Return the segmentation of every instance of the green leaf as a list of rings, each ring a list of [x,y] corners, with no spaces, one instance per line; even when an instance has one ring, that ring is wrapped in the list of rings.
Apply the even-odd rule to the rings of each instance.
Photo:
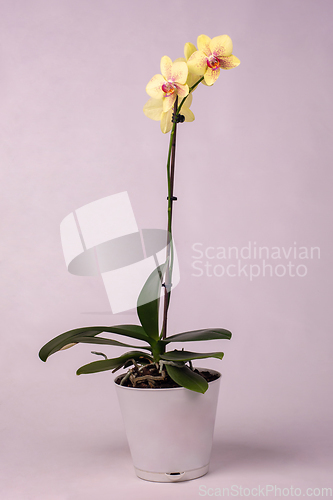
[[[82,336],[84,337],[77,337],[75,338],[77,343],[99,344],[110,345],[112,345],[122,347],[138,348],[142,349],[146,349],[151,351],[151,347],[132,345],[128,344],[117,341],[111,339],[100,337],[86,337]]]
[[[149,339],[142,326],[138,325],[114,325],[116,326],[106,327],[101,327],[103,332],[115,333],[117,334],[126,336],[140,340],[145,341],[149,343]]]
[[[221,352],[199,353],[194,352],[174,350],[175,351],[168,352],[164,354],[160,355],[160,359],[168,361],[182,361],[186,362],[190,360],[198,359],[211,358],[215,358],[222,359],[225,353]]]
[[[114,333],[144,341],[149,343],[149,338],[142,327],[138,325],[117,325],[109,327],[101,326],[94,326],[75,329],[68,331],[54,338],[42,347],[39,353],[39,356],[42,361],[46,361],[49,356],[69,344],[77,342],[77,338],[83,337],[88,338],[92,338],[100,333],[105,332]]]
[[[137,303],[137,313],[144,330],[149,337],[155,340],[159,340],[159,327],[158,322],[160,293],[166,264],[163,264],[155,269],[149,276],[140,293]]]
[[[91,338],[101,332],[100,330],[92,327],[89,328],[85,327],[72,330],[68,331],[54,338],[42,347],[39,352],[39,356],[42,361],[46,361],[49,356],[63,348],[69,344],[76,343],[76,337],[83,335],[89,335]]]
[[[224,329],[218,328],[212,329],[203,329],[192,331],[185,332],[177,334],[170,336],[163,340],[164,343],[167,344],[171,342],[175,342],[198,341],[202,341],[218,339],[226,339],[230,340],[232,335],[230,331]]]
[[[139,361],[147,358],[152,359],[143,352],[137,351],[130,351],[119,357],[103,360],[95,361],[88,364],[84,365],[77,370],[77,375],[93,373],[121,368],[128,360],[133,359],[136,361]]]
[[[186,366],[178,367],[171,365],[166,364],[166,369],[169,376],[177,383],[181,386],[193,391],[201,393],[205,393],[208,388],[208,382],[200,375],[196,373]]]

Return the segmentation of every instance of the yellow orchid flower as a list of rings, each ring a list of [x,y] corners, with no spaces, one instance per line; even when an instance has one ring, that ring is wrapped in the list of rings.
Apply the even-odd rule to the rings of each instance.
[[[172,108],[178,95],[181,98],[188,96],[189,88],[186,82],[188,75],[188,68],[186,63],[181,61],[175,61],[174,64],[168,56],[163,56],[161,60],[160,66],[162,74],[156,74],[149,82],[146,87],[146,91],[151,98],[156,99],[162,99],[163,103],[163,112],[167,112]]]
[[[193,53],[197,51],[197,49],[194,44],[187,42],[184,47],[184,55],[187,62],[188,60]]]
[[[147,117],[152,119],[156,121],[160,121],[161,130],[163,133],[167,133],[171,130],[172,126],[172,118],[173,110],[172,108],[165,112],[163,110],[163,99],[156,99],[152,98],[148,100],[143,109],[144,113]],[[193,112],[189,109],[192,102],[192,95],[190,94],[186,99],[181,109],[181,114],[185,117],[185,121],[190,122],[194,121],[195,118]]]
[[[190,72],[202,76],[203,74],[205,83],[210,86],[216,81],[220,73],[220,69],[230,69],[238,66],[240,63],[239,59],[232,54],[233,46],[231,38],[227,35],[223,35],[215,37],[212,39],[205,35],[200,35],[197,40],[198,51],[192,53],[187,63]]]
[[[186,42],[184,49],[184,53],[186,61],[187,62],[193,53],[197,51],[197,49],[194,44],[188,42],[187,44]],[[194,73],[193,73],[192,69],[193,68],[188,66],[188,70],[189,70],[187,82],[190,88],[197,83],[197,82],[199,78],[198,74]],[[207,86],[207,84],[204,79],[201,83],[206,86]]]
[[[185,44],[184,49],[184,54],[185,58],[179,58],[175,61],[183,61],[187,63],[187,62],[193,53],[197,51],[197,49],[194,44],[188,42],[188,43]],[[188,75],[186,83],[190,89],[198,80],[198,75],[192,72],[190,68],[188,66]]]

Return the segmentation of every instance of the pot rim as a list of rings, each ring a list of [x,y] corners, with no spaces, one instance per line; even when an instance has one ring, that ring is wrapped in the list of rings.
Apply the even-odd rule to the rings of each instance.
[[[123,386],[117,383],[116,380],[120,377],[126,373],[124,373],[119,375],[114,379],[114,384],[121,389],[128,390],[140,391],[140,392],[144,391],[165,392],[184,390],[189,390],[185,388],[180,386],[181,387],[167,388],[149,388],[131,387]],[[195,367],[195,369],[209,371],[210,373],[218,375],[218,378],[212,381],[208,382],[209,386],[220,381],[222,374],[218,371],[211,368],[201,367]]]

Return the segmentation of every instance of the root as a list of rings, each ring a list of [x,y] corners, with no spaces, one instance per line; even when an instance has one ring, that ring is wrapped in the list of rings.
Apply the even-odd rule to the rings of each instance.
[[[167,372],[163,371],[161,376],[146,375],[140,376],[135,377],[133,373],[132,375],[132,379],[130,375],[130,379],[134,387],[135,387],[138,382],[143,382],[147,381],[150,386],[155,386],[154,381],[163,380],[167,379],[166,378],[166,373]]]

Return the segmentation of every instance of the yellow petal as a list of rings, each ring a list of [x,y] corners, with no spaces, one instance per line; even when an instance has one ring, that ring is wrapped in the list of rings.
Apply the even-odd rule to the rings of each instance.
[[[171,80],[178,83],[183,84],[185,84],[187,79],[188,73],[188,68],[186,63],[184,62],[176,62],[172,64],[171,75]]]
[[[170,95],[165,97],[163,101],[163,112],[165,112],[165,113],[171,109],[172,109],[173,106],[177,96],[176,92],[174,92],[174,93]]]
[[[161,59],[160,66],[161,72],[163,76],[166,80],[170,80],[171,78],[172,63],[171,59],[167,56],[163,56]]]
[[[210,46],[211,38],[205,35],[201,35],[197,38],[197,42],[198,50],[204,52],[207,56],[211,55],[211,50]]]
[[[209,68],[208,68],[204,76],[204,79],[207,85],[210,86],[214,84],[218,77],[220,73],[220,68],[215,69]]]
[[[164,92],[163,92],[161,87],[165,82],[165,80],[162,75],[158,74],[157,74],[149,81],[146,87],[146,91],[149,96],[156,99],[160,99],[164,96]]]
[[[184,106],[183,105],[181,112],[185,117],[185,121],[187,122],[191,122],[195,120],[194,114],[193,113],[188,107]]]
[[[188,43],[185,44],[184,49],[184,53],[186,61],[187,61],[192,54],[197,50],[194,44],[188,42]]]
[[[161,122],[160,124],[161,130],[164,134],[169,132],[172,128],[172,120],[171,122],[172,116],[172,109],[171,109],[167,112],[162,114]]]
[[[238,66],[240,63],[240,61],[236,56],[232,55],[231,56],[219,58],[220,63],[220,67],[223,69],[231,69]]]
[[[227,35],[220,35],[222,36],[214,37],[211,41],[210,46],[211,52],[219,58],[223,56],[228,56],[232,55],[233,46],[231,38]]]
[[[188,77],[186,82],[189,88],[190,88],[196,84],[199,79],[199,75],[196,75],[190,72],[189,71]]]
[[[182,57],[181,58],[177,58],[174,62],[173,60],[173,63],[180,62],[185,62],[186,64],[186,59]]]
[[[183,106],[188,107],[186,108],[190,108],[190,107],[192,103],[193,98],[192,94],[189,94],[186,99]]]
[[[182,85],[178,83],[177,82],[176,87],[178,96],[182,98],[187,96],[189,92],[189,88],[187,84],[183,85]]]
[[[148,100],[144,106],[143,111],[146,116],[151,119],[157,121],[161,120],[162,115],[163,111],[163,100],[161,99],[154,99],[152,98]]]
[[[196,75],[200,75],[200,76],[204,75],[205,72],[207,68],[207,57],[204,52],[200,51],[197,51],[192,54],[187,62],[188,67],[190,72]]]

